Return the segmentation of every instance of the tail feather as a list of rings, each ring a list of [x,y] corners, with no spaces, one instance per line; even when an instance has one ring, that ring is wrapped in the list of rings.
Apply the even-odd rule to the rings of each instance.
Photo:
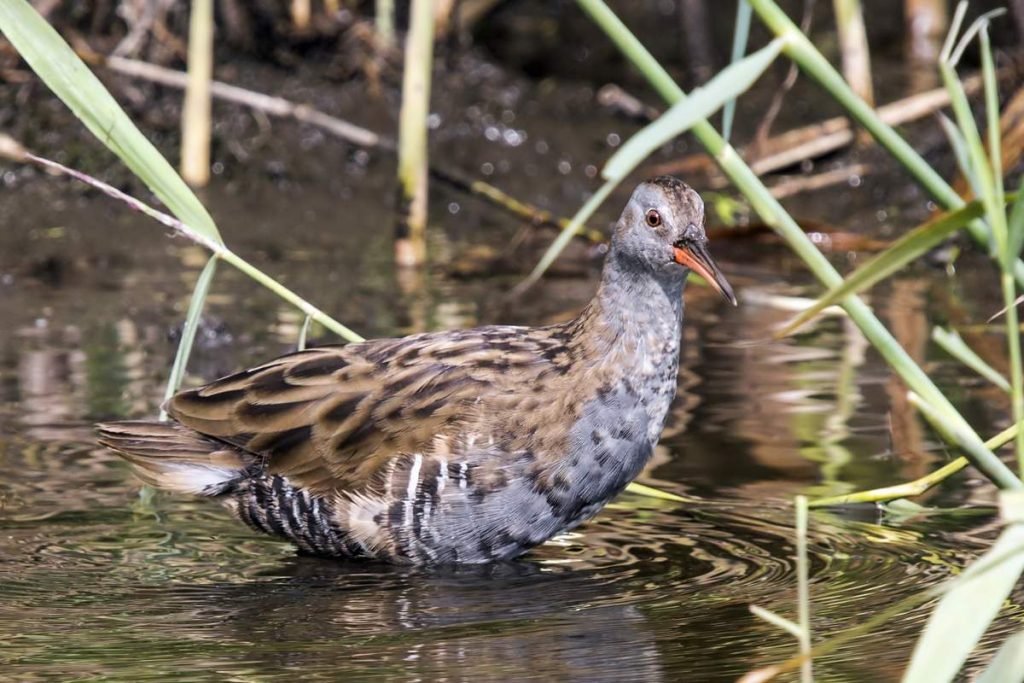
[[[142,481],[155,487],[183,493],[211,496],[225,494],[256,460],[252,455],[173,422],[124,421],[96,425],[99,443],[115,451],[131,464],[135,473]]]

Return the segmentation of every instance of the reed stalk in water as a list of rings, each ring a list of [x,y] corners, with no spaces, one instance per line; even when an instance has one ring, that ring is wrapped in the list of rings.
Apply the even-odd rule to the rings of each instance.
[[[394,0],[376,0],[375,5],[375,24],[377,37],[382,47],[389,48],[393,46],[395,42],[394,16],[395,12]]]
[[[861,0],[834,0],[834,4],[841,57],[843,74],[853,91],[869,105],[874,106],[874,95],[871,72],[870,52],[867,39]]]
[[[412,266],[422,264],[426,257],[426,230],[428,198],[428,160],[427,137],[433,56],[434,14],[432,0],[412,0],[410,28],[407,34],[400,118],[398,172],[400,205],[395,244],[395,257],[397,265]]]
[[[213,56],[213,0],[195,0],[191,6],[188,52],[188,75],[182,115],[182,144],[181,169],[184,180],[194,187],[203,187],[208,183],[210,171],[211,115],[211,91]]]
[[[291,0],[290,12],[293,28],[299,31],[303,31],[309,28],[312,13],[310,0]]]

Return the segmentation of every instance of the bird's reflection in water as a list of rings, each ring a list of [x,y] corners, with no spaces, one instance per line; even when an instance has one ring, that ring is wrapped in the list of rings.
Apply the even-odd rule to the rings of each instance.
[[[662,681],[659,654],[644,614],[635,604],[617,604],[612,598],[615,588],[599,573],[547,566],[529,561],[426,571],[367,563],[330,561],[296,556],[267,571],[254,583],[180,587],[194,604],[197,590],[203,594],[208,627],[200,637],[249,645],[246,661],[261,670],[298,669],[312,674],[344,668],[351,676],[396,676],[406,680],[542,680],[577,681],[629,680]],[[181,595],[170,597],[172,603],[182,604]]]

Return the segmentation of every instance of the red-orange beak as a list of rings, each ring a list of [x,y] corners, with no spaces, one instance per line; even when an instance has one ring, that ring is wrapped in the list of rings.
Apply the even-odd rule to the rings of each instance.
[[[697,241],[687,241],[676,243],[673,249],[675,262],[688,268],[699,275],[735,306],[738,302],[731,287],[718,267],[714,262],[706,248],[706,243]]]

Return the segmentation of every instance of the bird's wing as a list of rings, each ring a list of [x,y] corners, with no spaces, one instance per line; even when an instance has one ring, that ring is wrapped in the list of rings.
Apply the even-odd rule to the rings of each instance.
[[[360,489],[397,454],[428,453],[438,437],[458,436],[472,421],[480,419],[481,408],[494,394],[508,393],[508,370],[513,367],[527,370],[550,362],[552,340],[537,340],[524,334],[523,328],[501,327],[367,342],[340,347],[317,348],[282,357],[263,365],[178,394],[168,402],[167,411],[175,420],[192,429],[263,457],[269,472],[281,474],[314,491]]]

